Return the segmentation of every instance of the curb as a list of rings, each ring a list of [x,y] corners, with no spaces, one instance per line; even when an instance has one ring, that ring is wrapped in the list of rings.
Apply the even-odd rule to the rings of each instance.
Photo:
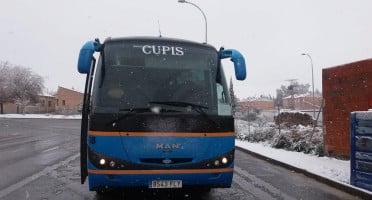
[[[372,199],[372,195],[361,189],[334,181],[330,179],[309,172],[309,171],[299,168],[293,166],[273,159],[248,150],[237,146],[234,148],[238,149],[255,157],[266,161],[272,164],[280,166],[288,169],[295,172],[304,174],[306,176],[314,179],[320,182],[324,183],[333,187],[339,189],[348,193],[354,195],[363,199]]]

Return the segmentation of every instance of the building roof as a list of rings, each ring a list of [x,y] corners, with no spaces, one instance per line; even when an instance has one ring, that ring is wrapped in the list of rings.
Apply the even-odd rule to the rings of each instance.
[[[69,89],[61,86],[58,86],[58,89],[57,94],[60,89],[63,90],[68,90],[69,92],[73,92],[81,94],[85,94],[82,92],[80,92],[73,89]]]

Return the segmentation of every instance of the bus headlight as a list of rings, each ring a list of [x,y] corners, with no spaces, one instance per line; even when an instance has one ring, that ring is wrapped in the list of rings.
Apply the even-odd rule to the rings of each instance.
[[[124,160],[119,159],[110,157],[96,152],[91,149],[88,149],[88,161],[92,163],[92,165],[96,167],[98,169],[108,169],[106,170],[115,169],[126,169],[129,164],[129,163]]]
[[[217,156],[213,158],[207,160],[202,163],[202,165],[206,168],[212,169],[219,168],[223,168],[228,167],[232,165],[234,160],[234,150],[229,151],[219,156]]]

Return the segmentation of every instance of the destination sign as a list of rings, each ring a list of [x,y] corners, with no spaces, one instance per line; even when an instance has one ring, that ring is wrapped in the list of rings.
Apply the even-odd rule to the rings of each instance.
[[[183,56],[184,54],[183,48],[181,47],[175,46],[171,46],[161,45],[163,46],[155,45],[144,45],[142,46],[133,46],[141,48],[143,53],[147,55],[152,55],[150,54],[157,55],[168,55],[179,56]]]

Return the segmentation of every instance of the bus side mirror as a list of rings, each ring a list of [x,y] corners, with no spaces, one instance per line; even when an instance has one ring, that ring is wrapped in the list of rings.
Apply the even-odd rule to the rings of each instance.
[[[232,49],[224,49],[219,52],[220,59],[229,58],[231,58],[231,60],[234,64],[235,74],[237,80],[245,80],[246,76],[246,69],[245,60],[243,56],[239,51]]]
[[[93,60],[93,55],[95,51],[97,45],[95,41],[88,41],[88,42],[84,44],[80,51],[78,61],[78,72],[83,74],[87,74],[90,72],[90,68]]]

